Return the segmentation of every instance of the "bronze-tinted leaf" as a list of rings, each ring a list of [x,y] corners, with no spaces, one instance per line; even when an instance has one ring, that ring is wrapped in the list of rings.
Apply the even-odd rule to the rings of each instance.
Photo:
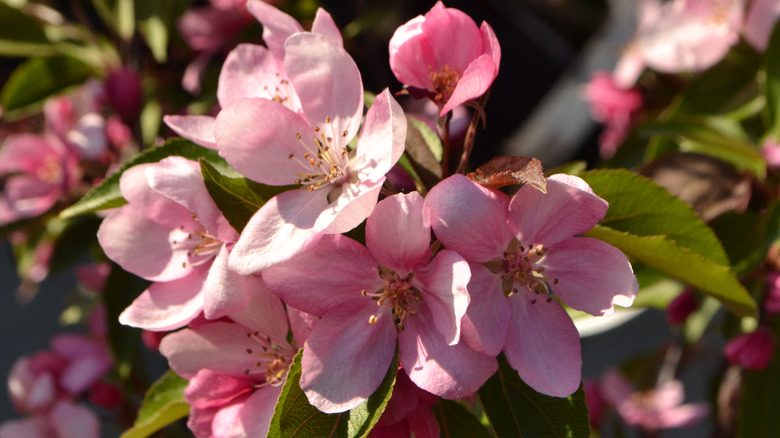
[[[535,158],[505,155],[496,157],[478,168],[475,172],[470,173],[466,175],[470,179],[484,186],[491,188],[498,188],[510,185],[519,184],[528,184],[540,190],[541,192],[546,193],[546,181],[544,176],[541,162]]]

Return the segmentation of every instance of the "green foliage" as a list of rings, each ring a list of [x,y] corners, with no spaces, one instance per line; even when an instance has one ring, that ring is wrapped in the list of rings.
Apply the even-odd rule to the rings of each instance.
[[[209,194],[233,228],[240,232],[244,229],[245,225],[258,209],[274,196],[284,191],[296,188],[292,186],[283,186],[279,187],[260,184],[242,177],[233,178],[223,175],[206,160],[200,159],[201,171]]]
[[[69,87],[80,84],[97,73],[89,64],[70,56],[60,55],[43,58],[32,58],[19,65],[13,72],[0,92],[0,104],[4,111],[11,111],[41,103],[46,99],[62,92]]]
[[[589,171],[582,175],[596,193],[611,204],[604,220],[585,235],[605,241],[617,247],[630,256],[664,273],[694,286],[703,292],[716,298],[738,316],[751,316],[756,314],[756,305],[733,272],[726,253],[712,230],[694,213],[688,205],[648,179],[624,170]]]
[[[403,159],[400,163],[415,180],[416,184],[423,195],[438,182],[441,180],[441,175],[442,144],[437,134],[421,121],[407,116],[407,134]]]
[[[35,55],[39,56],[51,53],[52,48],[40,23],[31,17],[19,10],[5,3],[0,2],[0,56],[30,56]]]
[[[777,239],[780,222],[780,207],[779,203],[773,203],[763,215],[749,210],[741,213],[733,212],[728,212],[714,219],[711,225],[721,241],[732,262],[737,274],[746,274],[758,267],[764,261],[767,251],[772,243]]]
[[[764,58],[765,80],[763,89],[766,100],[769,123],[769,132],[771,136],[776,139],[780,139],[780,59],[777,55],[780,51],[780,26],[776,26],[772,35]]]
[[[133,427],[123,433],[120,438],[145,438],[166,426],[188,415],[190,408],[189,404],[184,400],[184,390],[189,382],[178,376],[173,371],[169,370],[150,387],[146,394]]]
[[[310,405],[299,385],[301,374],[301,360],[303,349],[295,357],[289,371],[286,381],[275,410],[267,437],[272,438],[285,438],[294,437],[298,438],[347,437],[366,437],[379,419],[391,397],[398,366],[397,354],[391,364],[387,374],[375,393],[370,396],[366,401],[349,411],[336,414],[325,414]]]
[[[106,318],[108,322],[108,342],[114,358],[115,366],[120,378],[124,380],[129,378],[134,368],[138,369],[137,364],[140,360],[139,351],[141,346],[140,331],[132,327],[121,325],[118,320],[120,314],[149,286],[150,282],[140,278],[125,271],[117,265],[112,265],[111,272],[107,280],[103,295],[106,311]]]
[[[465,407],[458,403],[450,400],[439,399],[432,409],[435,413],[440,426],[440,436],[443,438],[488,438],[493,436],[480,422],[477,418],[468,411]]]
[[[110,175],[84,195],[80,200],[61,212],[60,217],[64,219],[70,218],[84,214],[121,206],[126,203],[119,190],[119,181],[123,172],[131,167],[141,164],[157,162],[169,156],[181,156],[196,161],[201,158],[225,166],[224,161],[215,150],[204,148],[190,141],[180,138],[169,139],[163,146],[150,148],[140,153],[126,163],[116,172]]]
[[[546,437],[564,437],[573,438],[588,437],[590,433],[588,411],[582,386],[572,395],[566,398],[551,397],[538,393],[522,381],[515,370],[509,364],[503,355],[499,355],[499,370],[479,389],[479,396],[493,429],[499,438]]]

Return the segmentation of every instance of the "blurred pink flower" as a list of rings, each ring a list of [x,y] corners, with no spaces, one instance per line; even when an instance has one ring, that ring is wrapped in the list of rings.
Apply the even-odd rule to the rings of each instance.
[[[51,409],[46,412],[23,419],[6,421],[0,424],[0,438],[100,438],[100,421],[95,413],[84,407],[67,400],[63,400],[55,403]]]
[[[455,251],[470,262],[472,277],[468,286],[471,302],[463,322],[463,339],[473,348],[490,355],[496,355],[503,350],[509,362],[527,384],[542,394],[563,397],[572,394],[580,385],[581,367],[580,339],[574,324],[557,299],[571,307],[597,316],[613,314],[615,305],[630,306],[638,292],[638,284],[626,256],[618,249],[600,240],[576,236],[592,228],[605,216],[608,203],[595,195],[588,185],[578,177],[559,174],[547,179],[546,194],[529,185],[524,185],[511,199],[503,193],[480,185],[462,175],[454,175],[437,184],[427,195],[426,201],[431,210],[432,227],[437,238],[449,249]]]
[[[439,115],[442,116],[457,106],[469,101],[477,99],[487,91],[498,73],[501,55],[499,43],[491,27],[484,21],[479,28],[468,15],[457,9],[445,7],[442,2],[437,2],[430,11],[411,20],[397,29],[389,43],[390,65],[396,77],[401,83],[420,90],[427,90],[431,98],[439,106]]]
[[[47,132],[54,134],[75,153],[82,157],[92,160],[98,159],[105,153],[107,146],[104,117],[100,113],[100,104],[104,97],[104,85],[96,79],[91,79],[73,92],[47,100],[44,106],[44,112]]]
[[[125,124],[133,124],[139,116],[141,110],[143,95],[142,85],[138,75],[134,70],[125,67],[110,71],[106,79],[104,86],[104,95],[107,102],[121,118]]]
[[[606,372],[601,381],[600,389],[603,396],[618,412],[626,424],[640,427],[649,431],[690,426],[700,421],[709,414],[709,406],[705,403],[682,404],[684,397],[684,390],[682,382],[675,380],[669,381],[653,389],[642,392],[637,391],[621,372],[614,369]]]
[[[753,332],[744,334],[729,341],[725,347],[723,353],[731,364],[740,366],[749,370],[759,371],[765,369],[771,361],[774,353],[775,341],[771,331],[762,327],[760,327]]]
[[[431,408],[437,403],[438,398],[432,394],[417,387],[403,371],[399,369],[393,389],[391,398],[375,427],[370,433],[369,438],[391,438],[413,436],[417,438],[440,438],[440,426]]]
[[[685,323],[689,316],[699,308],[699,303],[692,289],[686,289],[682,292],[669,303],[666,310],[667,322],[671,325],[676,325]]]
[[[326,235],[312,248],[289,261],[263,271],[263,276],[269,287],[291,307],[322,317],[307,340],[302,359],[301,387],[311,403],[323,412],[342,412],[357,406],[375,391],[386,374],[398,345],[400,359],[408,376],[418,387],[444,398],[461,398],[473,394],[497,369],[496,360],[478,353],[459,342],[461,321],[469,302],[466,286],[470,276],[467,263],[452,250],[440,250],[431,261],[429,216],[423,200],[417,192],[406,195],[398,194],[379,202],[366,223],[366,247],[343,235]]]
[[[642,107],[643,103],[642,95],[636,87],[628,89],[620,88],[608,72],[595,72],[584,90],[584,97],[589,104],[592,117],[597,121],[605,125],[605,131],[600,138],[600,152],[602,157],[607,159],[612,157],[620,143],[624,140],[629,131],[633,115]]]
[[[764,52],[767,48],[773,30],[780,15],[780,1],[776,0],[753,0],[750,4],[742,31],[746,41],[760,52]]]
[[[774,168],[780,168],[780,144],[775,139],[771,138],[767,138],[764,142],[762,146],[761,151],[762,155],[766,161],[767,165]]]
[[[767,277],[767,287],[766,296],[764,300],[764,309],[770,314],[776,314],[780,313],[780,272],[772,272]]]

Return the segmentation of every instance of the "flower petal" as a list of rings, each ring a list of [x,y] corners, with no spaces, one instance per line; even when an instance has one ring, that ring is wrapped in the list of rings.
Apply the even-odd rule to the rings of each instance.
[[[200,314],[203,306],[203,298],[201,292],[208,270],[203,268],[194,270],[190,275],[178,280],[154,283],[128,306],[119,316],[119,320],[122,324],[154,331],[167,331],[182,327]]]
[[[241,310],[230,314],[230,318],[243,326],[255,331],[262,333],[272,339],[276,345],[287,344],[286,338],[288,333],[288,321],[284,306],[278,297],[271,292],[260,277],[255,276],[247,277],[252,279],[251,298],[245,308]]]
[[[386,88],[385,90],[376,97],[373,105],[369,109],[359,139],[354,159],[350,165],[350,170],[358,172],[359,179],[373,181],[381,179],[395,164],[404,152],[407,127],[407,122],[402,109]]]
[[[389,43],[390,65],[393,72],[400,82],[413,87],[423,89],[432,89],[428,66],[433,66],[434,60],[431,48],[427,43],[422,33],[422,24],[426,17],[422,16],[417,16],[398,28],[394,33]]]
[[[315,244],[321,235],[313,231],[314,220],[326,206],[326,199],[318,193],[312,193],[302,190],[292,190],[280,194],[272,198],[257,212],[252,217],[245,227],[231,253],[229,260],[229,267],[241,275],[248,275],[265,269],[273,265],[290,259]]]
[[[377,313],[377,306],[371,301],[334,307],[317,324],[307,340],[302,357],[302,371],[300,385],[310,403],[325,413],[343,412],[353,408],[369,397],[379,386],[387,372],[395,352],[397,333],[394,320],[388,310],[381,314],[375,324],[369,324],[369,317]]]
[[[481,186],[462,175],[456,174],[446,179],[433,187],[426,197],[426,203],[431,211],[431,224],[438,239],[442,241],[447,248],[454,250],[471,262],[485,262],[501,255],[512,237],[507,221],[507,210],[510,200],[505,194]]]
[[[511,366],[517,370],[522,380],[536,391],[546,395],[565,398],[575,392],[580,385],[582,360],[579,335],[569,316],[557,301],[553,300],[549,302],[542,296],[536,296],[526,289],[508,299],[512,312],[504,352]],[[532,303],[532,296],[537,300]]]
[[[489,55],[483,54],[477,58],[465,69],[452,94],[440,111],[439,115],[443,117],[448,112],[457,106],[469,101],[477,99],[485,93],[491,85],[497,73],[496,67],[493,58]]]
[[[482,265],[475,263],[470,263],[471,279],[467,287],[471,299],[465,316],[462,321],[462,338],[471,348],[491,356],[496,356],[505,348],[507,328],[510,324],[511,313],[507,299],[502,290],[502,282],[500,277],[492,273]]]
[[[425,14],[425,20],[422,24],[422,31],[432,50],[436,64],[431,66],[437,71],[446,65],[453,69],[463,72],[471,62],[483,53],[482,35],[474,20],[464,12],[454,8],[446,8],[439,0],[430,11]]]
[[[460,255],[453,251],[445,249],[437,253],[435,257],[430,263],[415,270],[416,281],[422,286],[422,296],[430,312],[431,320],[448,345],[453,345],[459,343],[461,328],[461,319],[466,313],[470,298],[467,288],[471,275],[468,263]]]
[[[208,319],[216,319],[241,310],[247,306],[250,300],[250,296],[262,281],[257,277],[240,275],[228,268],[229,253],[225,246],[223,245],[211,266],[203,288],[203,308],[204,316]]]
[[[303,31],[302,27],[294,18],[278,9],[276,7],[261,0],[249,0],[246,5],[248,10],[263,26],[263,39],[275,58],[281,60],[284,56],[284,43],[288,37],[294,33]]]
[[[321,8],[318,8],[311,28],[311,32],[325,35],[331,39],[333,43],[339,46],[343,46],[343,41],[340,30],[328,12]]]
[[[240,44],[231,51],[225,61],[220,74],[217,95],[220,104],[223,108],[229,105],[234,99],[259,97],[278,101],[293,110],[300,109],[300,104],[296,94],[290,84],[286,74],[283,70],[280,59],[276,59],[266,47],[252,44]]]
[[[229,438],[258,437],[266,436],[273,416],[275,407],[283,386],[269,386],[260,387],[255,391],[242,403],[232,408],[220,410],[214,417],[212,428],[216,436]]]
[[[214,135],[215,118],[211,116],[199,115],[182,116],[172,115],[165,115],[163,120],[172,130],[182,137],[192,141],[204,147],[211,149],[217,149],[216,141]]]
[[[545,268],[545,275],[554,280],[549,283],[554,293],[568,306],[597,316],[605,316],[614,313],[614,303],[627,308],[633,303],[639,288],[630,263],[620,250],[602,241],[585,237],[568,239],[550,247],[542,263]]]
[[[84,407],[68,401],[60,401],[54,405],[52,409],[48,414],[49,424],[52,428],[57,438],[98,438],[100,435],[100,423],[97,415],[90,410]]]
[[[379,202],[366,222],[366,245],[379,263],[396,271],[404,274],[412,271],[414,267],[430,259],[430,242],[431,238],[430,213],[422,197],[416,191],[409,194],[398,194],[387,198]]]
[[[341,192],[337,199],[326,207],[319,216],[313,227],[314,231],[330,234],[339,234],[352,230],[365,220],[374,208],[385,179],[381,178],[377,181],[361,181],[356,184],[344,184],[341,188]]]

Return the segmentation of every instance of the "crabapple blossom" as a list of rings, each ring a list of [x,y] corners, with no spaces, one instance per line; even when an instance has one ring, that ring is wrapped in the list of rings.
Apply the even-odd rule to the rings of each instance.
[[[411,436],[412,432],[415,438],[434,438],[440,436],[440,427],[432,410],[438,399],[433,395],[419,388],[411,381],[407,375],[399,370],[390,400],[385,410],[369,436],[373,438],[390,438]]]
[[[730,340],[724,349],[723,353],[731,364],[738,365],[749,370],[762,370],[766,368],[772,359],[775,343],[774,338],[770,330],[766,328],[760,327],[753,332],[744,334],[734,339]]]
[[[584,90],[584,97],[589,104],[592,117],[597,121],[605,125],[605,130],[599,138],[600,153],[603,158],[611,158],[630,130],[632,115],[638,111],[643,105],[642,95],[637,88],[624,89],[616,85],[611,75],[605,72],[594,72]]]
[[[263,272],[265,283],[291,307],[322,317],[316,324],[306,342],[302,358],[301,388],[311,403],[323,412],[342,412],[357,406],[376,390],[387,372],[398,345],[399,357],[407,375],[420,388],[444,398],[462,398],[475,392],[497,369],[496,359],[475,352],[460,341],[461,320],[470,301],[466,286],[470,277],[468,265],[455,251],[441,250],[431,261],[429,212],[418,192],[399,194],[379,202],[366,224],[366,247],[344,235],[325,235],[310,249],[287,262],[279,264]]]
[[[773,30],[780,15],[780,1],[776,0],[752,0],[750,4],[742,31],[745,40],[760,52],[764,52],[767,48]]]
[[[150,330],[164,331],[184,326],[203,311],[206,318],[213,319],[243,308],[260,279],[240,276],[227,268],[229,247],[239,234],[231,227],[207,192],[198,164],[181,157],[169,157],[157,163],[135,166],[124,172],[120,180],[120,190],[129,203],[113,212],[103,221],[98,232],[98,240],[107,256],[128,271],[153,282],[120,316],[121,323]]]
[[[406,134],[406,120],[400,107],[387,90],[379,94],[367,114],[355,150],[347,146],[360,128],[363,111],[363,89],[359,70],[347,52],[324,34],[296,33],[287,39],[285,45],[285,69],[302,106],[302,113],[295,112],[278,101],[261,98],[234,99],[218,114],[215,131],[220,153],[237,170],[248,178],[267,185],[300,185],[299,189],[286,191],[274,197],[261,207],[248,222],[230,256],[230,267],[242,274],[253,273],[288,259],[315,244],[322,234],[335,234],[349,231],[358,225],[371,213],[388,172],[402,155]]]
[[[404,84],[417,89],[426,91],[439,108],[439,115],[443,116],[457,106],[480,97],[487,91],[498,73],[501,54],[499,43],[490,25],[483,21],[479,28],[471,18],[460,10],[445,7],[439,0],[424,16],[418,16],[397,29],[389,42],[390,66],[397,79]]]
[[[226,319],[214,322],[205,322],[194,328],[189,328],[167,335],[160,344],[160,351],[168,359],[170,367],[178,374],[190,380],[184,395],[191,408],[188,425],[197,437],[222,437],[265,436],[289,367],[298,349],[287,342],[288,322],[282,302],[259,282],[245,309],[228,315]]]
[[[655,388],[645,392],[638,392],[625,377],[621,372],[614,370],[610,370],[602,378],[600,388],[602,396],[615,408],[626,424],[638,426],[649,431],[688,426],[695,424],[707,416],[709,412],[709,406],[705,403],[696,403],[682,404],[684,397],[684,390],[682,382],[675,380],[668,381]]]
[[[559,174],[547,179],[546,194],[527,184],[511,198],[497,190],[486,188],[461,175],[453,175],[435,186],[425,198],[431,210],[431,223],[436,236],[447,248],[457,252],[470,262],[472,277],[468,287],[472,301],[463,320],[463,336],[468,345],[489,355],[496,355],[503,350],[510,364],[527,384],[542,394],[562,397],[572,394],[580,385],[581,361],[579,337],[576,328],[558,300],[571,307],[595,315],[608,315],[614,312],[614,304],[630,306],[639,288],[629,262],[619,250],[599,240],[575,236],[592,228],[606,214],[607,202],[595,195],[588,185],[578,177]]]

